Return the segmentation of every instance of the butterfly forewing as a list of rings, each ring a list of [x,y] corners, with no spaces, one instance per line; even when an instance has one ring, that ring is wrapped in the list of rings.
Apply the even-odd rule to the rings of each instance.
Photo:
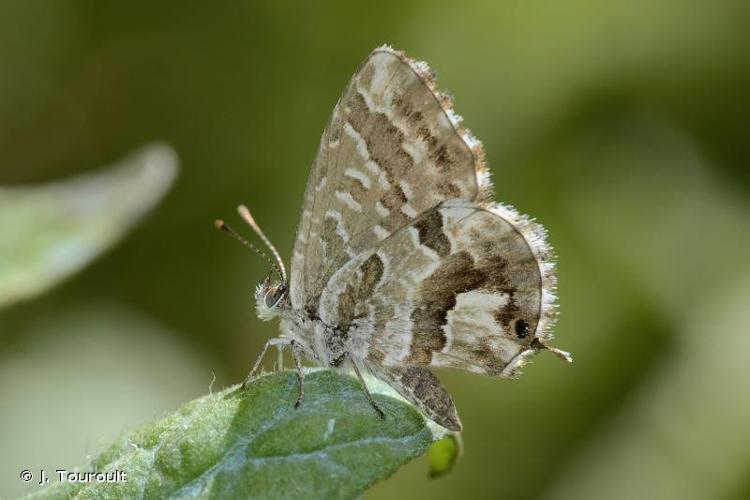
[[[349,260],[399,229],[413,222],[418,215],[447,199],[457,198],[472,200],[490,187],[481,162],[481,146],[460,128],[457,118],[446,110],[449,103],[446,98],[436,94],[428,68],[412,61],[387,47],[372,52],[351,80],[336,106],[323,136],[308,182],[292,260],[291,279],[291,300],[293,307],[318,310],[320,293],[337,270]]]

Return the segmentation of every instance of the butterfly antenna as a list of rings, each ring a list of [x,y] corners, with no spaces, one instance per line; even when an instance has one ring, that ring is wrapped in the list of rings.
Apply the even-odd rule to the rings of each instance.
[[[281,270],[279,270],[275,262],[265,253],[240,235],[222,220],[215,220],[215,226],[219,229],[225,232],[246,246],[254,251],[270,264],[273,270],[274,270],[286,281],[284,272],[283,274]]]
[[[285,285],[287,282],[287,277],[284,264],[277,250],[263,232],[255,221],[247,207],[243,205],[238,205],[238,212],[242,218],[246,221],[272,252],[276,260],[277,268]]]

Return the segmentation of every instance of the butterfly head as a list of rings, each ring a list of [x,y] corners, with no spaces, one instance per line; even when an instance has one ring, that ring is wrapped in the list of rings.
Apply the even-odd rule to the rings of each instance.
[[[272,319],[278,315],[286,301],[288,289],[284,280],[278,281],[272,281],[270,275],[256,287],[255,296],[257,314],[260,319],[266,321]]]

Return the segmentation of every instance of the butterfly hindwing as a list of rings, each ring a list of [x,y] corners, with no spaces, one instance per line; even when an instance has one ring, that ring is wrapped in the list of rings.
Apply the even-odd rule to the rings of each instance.
[[[345,326],[349,332],[349,342],[356,356],[382,367],[423,366],[449,367],[498,376],[513,376],[533,349],[534,339],[543,340],[548,336],[555,312],[553,294],[555,282],[549,249],[544,242],[541,228],[508,208],[497,205],[486,207],[462,200],[452,200],[424,213],[411,224],[349,262],[332,277],[321,298],[321,310],[327,313],[322,319],[328,324]]]
[[[391,385],[399,394],[416,406],[425,414],[437,423],[452,431],[460,431],[462,427],[456,408],[449,393],[428,368],[412,366],[404,367],[384,367],[370,364],[371,371]]]

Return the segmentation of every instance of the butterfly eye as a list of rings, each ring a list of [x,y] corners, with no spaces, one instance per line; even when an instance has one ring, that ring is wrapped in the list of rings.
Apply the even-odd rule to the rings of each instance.
[[[286,292],[286,288],[282,285],[278,285],[278,286],[271,288],[267,293],[265,297],[265,303],[268,308],[272,308],[278,305],[281,300]]]

